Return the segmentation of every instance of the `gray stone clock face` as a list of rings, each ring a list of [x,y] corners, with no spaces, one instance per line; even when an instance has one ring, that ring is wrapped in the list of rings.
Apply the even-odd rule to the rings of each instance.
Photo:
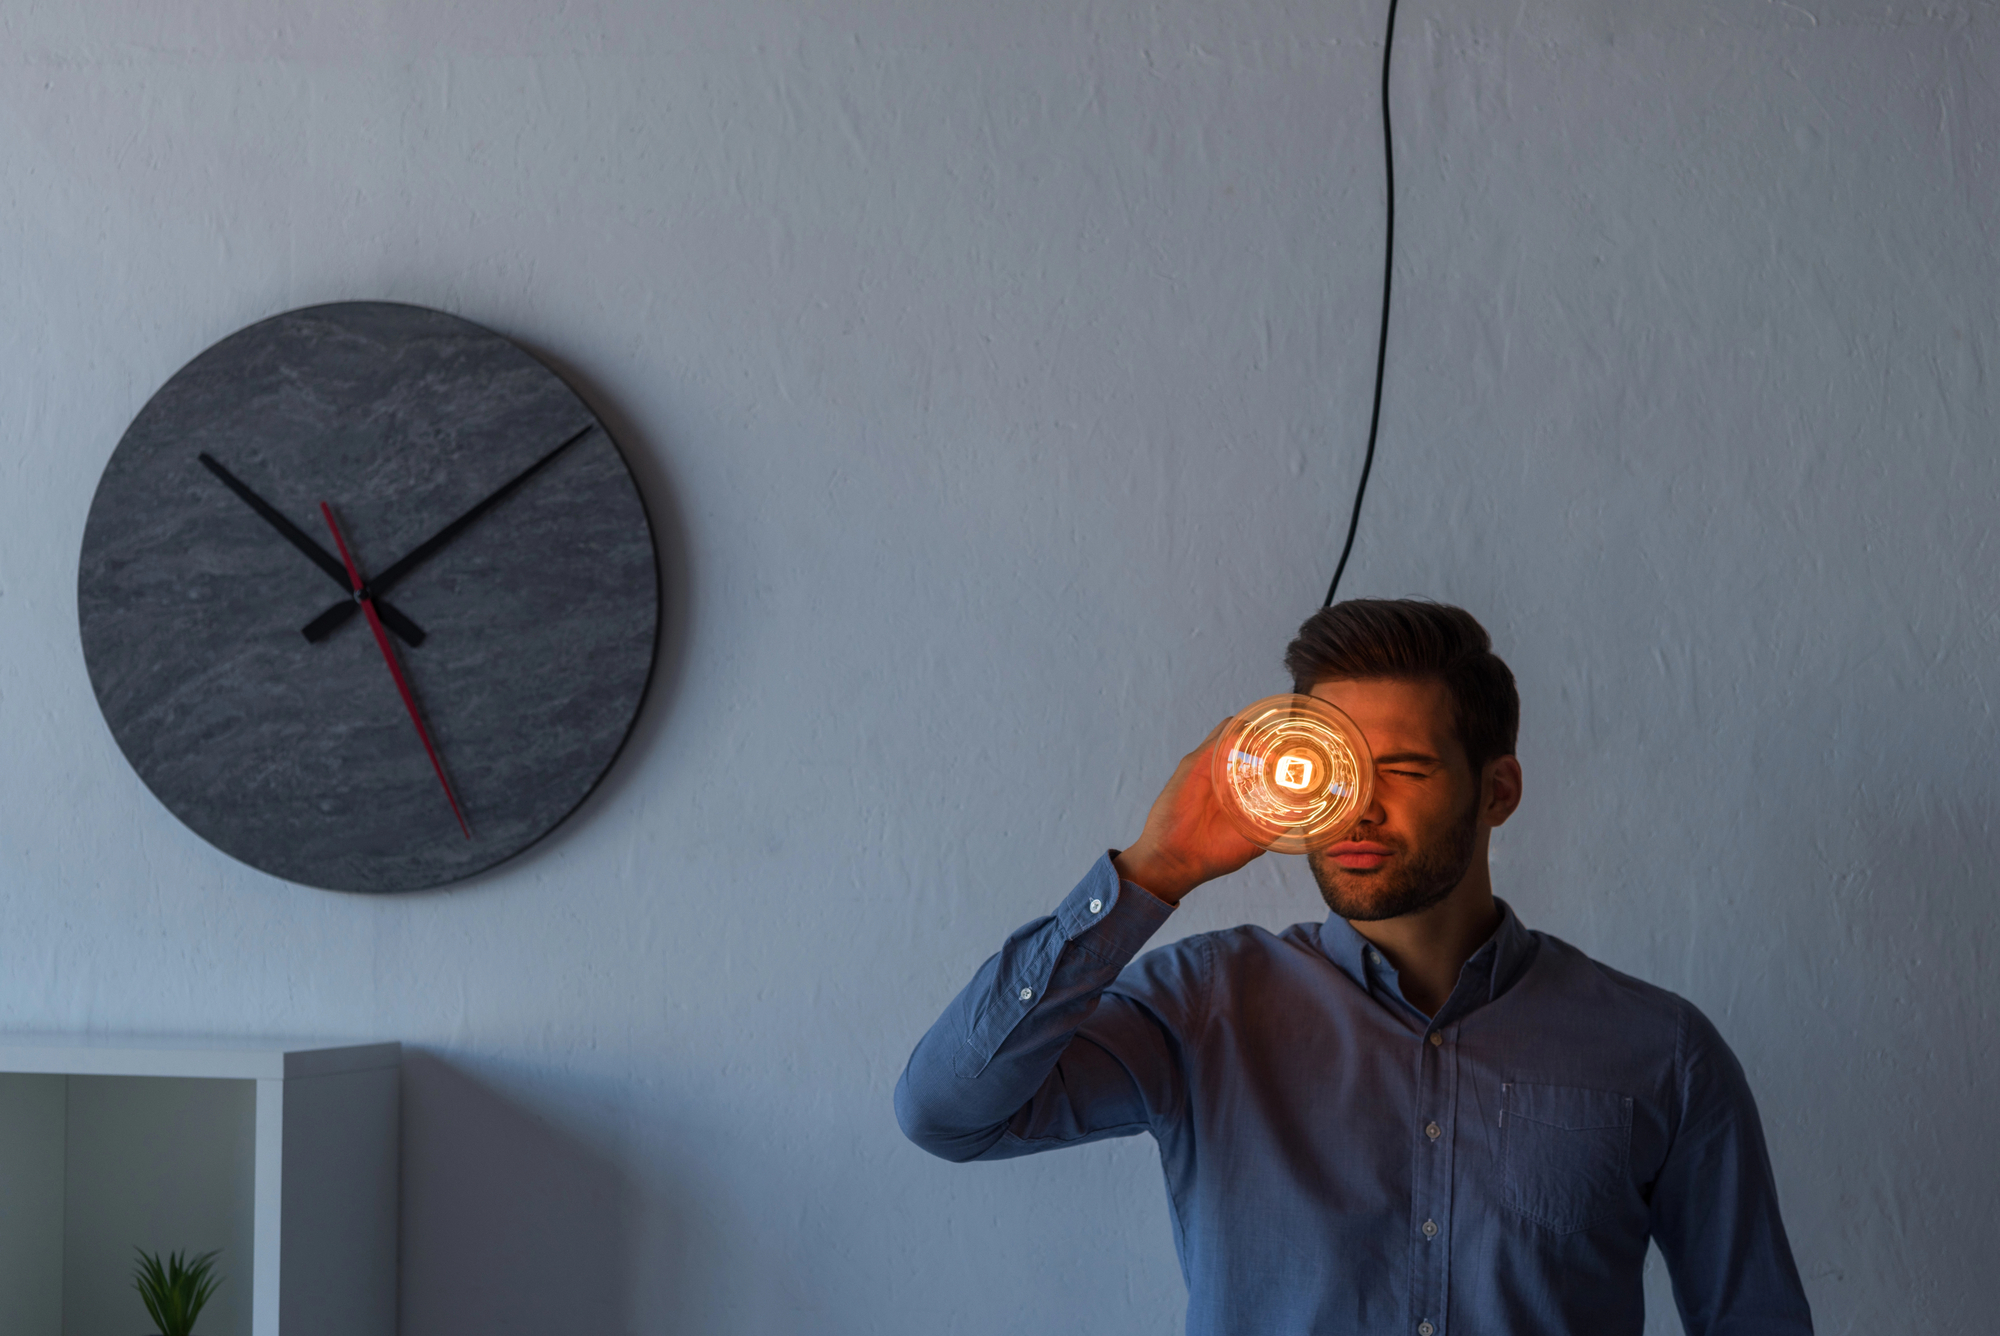
[[[520,852],[571,813],[610,767],[636,717],[652,671],[660,609],[654,542],[640,494],[613,441],[576,394],[546,366],[504,338],[442,312],[391,303],[346,303],[287,312],[226,337],[171,378],[137,415],[106,466],[86,523],[78,579],[83,656],[107,724],[139,776],[174,816],[225,853],[290,882],[349,891],[405,891],[459,880]],[[353,587],[321,505],[329,506],[409,691],[414,718]]]

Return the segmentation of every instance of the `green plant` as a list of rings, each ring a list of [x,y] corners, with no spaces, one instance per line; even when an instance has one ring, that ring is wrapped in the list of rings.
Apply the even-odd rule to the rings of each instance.
[[[158,1326],[159,1336],[190,1336],[197,1317],[220,1283],[213,1270],[219,1250],[207,1252],[187,1261],[181,1253],[172,1253],[163,1264],[159,1256],[137,1249],[139,1261],[135,1269],[134,1287],[139,1293],[149,1315]]]

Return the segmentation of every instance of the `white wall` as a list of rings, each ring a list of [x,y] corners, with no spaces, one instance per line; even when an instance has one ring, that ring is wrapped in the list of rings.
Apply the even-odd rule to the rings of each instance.
[[[405,1332],[971,1333],[1176,1330],[1182,1298],[1154,1156],[1141,1141],[999,1166],[947,1167],[901,1142],[888,1099],[908,1046],[981,957],[1132,832],[1170,761],[1234,706],[1283,685],[1277,656],[1325,585],[1365,431],[1381,241],[1376,6],[1277,0],[423,2],[4,0],[0,36],[0,1026],[400,1039],[413,1046],[405,1096]],[[1527,804],[1496,845],[1498,881],[1529,922],[1695,999],[1739,1051],[1762,1101],[1794,1243],[1823,1332],[1984,1333],[1995,1303],[1994,1019],[1996,411],[2000,18],[1987,0],[1565,0],[1523,7],[1409,0],[1397,62],[1403,239],[1381,458],[1347,591],[1461,601],[1485,619],[1524,686]],[[73,592],[80,531],[101,465],[148,394],[203,346],[276,310],[354,297],[438,305],[520,338],[575,374],[617,428],[662,523],[679,635],[635,740],[608,784],[558,836],[500,872],[446,893],[364,900],[276,884],[201,845],[144,792],[101,724],[79,654]],[[1189,904],[1174,931],[1318,916],[1302,865],[1274,858]],[[782,743],[815,799],[772,809],[742,766]]]

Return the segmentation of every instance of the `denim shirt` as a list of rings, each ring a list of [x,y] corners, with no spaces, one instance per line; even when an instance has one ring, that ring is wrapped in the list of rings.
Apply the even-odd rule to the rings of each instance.
[[[1758,1116],[1741,1068],[1710,1022],[1685,999],[1600,965],[1554,937],[1526,929],[1503,903],[1501,925],[1465,964],[1452,994],[1433,1018],[1406,1001],[1392,966],[1340,917],[1271,933],[1254,925],[1194,936],[1132,959],[1173,910],[1116,873],[1107,854],[1052,914],[1015,931],[919,1042],[895,1091],[898,1122],[916,1145],[950,1160],[999,1159],[1145,1131],[1158,1141],[1188,1301],[1189,1335],[1316,1333],[1428,1336],[1639,1336],[1645,1324],[1642,1273],[1649,1237],[1659,1242],[1689,1336],[1804,1336],[1812,1324],[1781,1220]]]

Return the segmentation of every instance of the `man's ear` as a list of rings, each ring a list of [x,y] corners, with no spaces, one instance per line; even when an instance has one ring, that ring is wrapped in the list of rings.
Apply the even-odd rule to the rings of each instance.
[[[1512,815],[1521,801],[1523,777],[1518,759],[1511,754],[1489,761],[1482,772],[1479,817],[1481,824],[1490,827],[1500,826]]]

